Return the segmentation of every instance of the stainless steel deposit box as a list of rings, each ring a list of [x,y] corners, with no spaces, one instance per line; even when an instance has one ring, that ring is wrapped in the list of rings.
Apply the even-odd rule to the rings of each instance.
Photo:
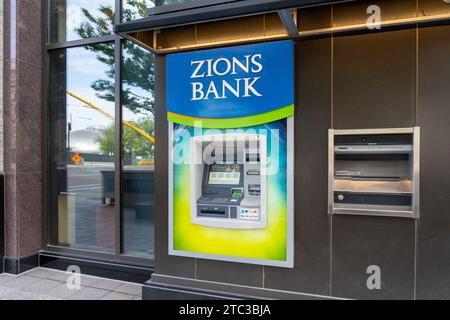
[[[328,208],[329,214],[376,215],[419,218],[419,161],[420,127],[412,128],[384,129],[350,130],[329,130],[329,185]]]

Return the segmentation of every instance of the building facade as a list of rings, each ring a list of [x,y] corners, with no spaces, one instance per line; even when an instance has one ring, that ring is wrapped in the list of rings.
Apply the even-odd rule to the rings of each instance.
[[[0,62],[2,85],[0,90],[2,167],[4,175],[4,239],[0,252],[3,259],[2,272],[17,274],[38,266],[63,269],[76,264],[82,272],[144,283],[144,299],[238,297],[311,299],[320,298],[381,299],[450,299],[449,200],[449,136],[450,32],[450,4],[443,0],[345,1],[294,0],[190,1],[119,0],[4,0],[0,9]],[[282,230],[271,236],[285,237],[286,263],[242,257],[224,249],[229,243],[218,234],[246,236],[244,232],[217,231],[221,226],[199,232],[219,211],[200,207],[193,234],[183,234],[175,215],[193,215],[195,208],[177,211],[174,199],[192,192],[178,188],[173,182],[185,179],[192,190],[194,182],[172,163],[174,127],[181,125],[190,128],[190,109],[182,107],[177,121],[173,100],[183,95],[177,86],[183,83],[182,57],[199,66],[192,78],[201,78],[201,67],[211,63],[214,72],[205,70],[205,78],[239,73],[234,68],[254,73],[291,68],[279,78],[266,72],[276,101],[287,91],[293,111],[270,121],[286,121],[287,159],[287,214]],[[290,45],[292,58],[265,60],[259,71],[257,49],[273,46],[263,57],[279,51],[284,43]],[[248,59],[235,61],[227,74],[214,59],[222,61],[235,49]],[[280,194],[268,182],[266,191],[247,183],[241,188],[270,199]],[[354,147],[354,137],[367,153],[347,153],[338,147]],[[218,104],[202,118],[227,120],[231,116],[218,116]],[[246,80],[244,96],[264,96]],[[270,228],[273,208],[268,202],[267,221],[256,228]],[[238,88],[223,85],[222,100],[227,93],[237,95]],[[206,241],[222,241],[223,247],[207,250]],[[407,151],[381,151],[373,146],[394,147]],[[217,125],[209,128],[238,128],[235,124]],[[202,189],[220,183],[203,181]],[[287,83],[286,88],[274,89],[278,83]],[[262,251],[276,241],[269,239]],[[254,69],[244,64],[252,59]],[[236,100],[227,110],[243,102]],[[194,85],[188,76],[184,84]],[[351,184],[339,190],[341,182]],[[252,122],[256,126],[272,122]],[[203,238],[205,245],[193,243]]]

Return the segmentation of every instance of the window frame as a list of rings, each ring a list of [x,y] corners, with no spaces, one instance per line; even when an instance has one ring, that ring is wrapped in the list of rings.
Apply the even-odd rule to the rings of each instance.
[[[123,169],[122,162],[123,158],[122,153],[122,77],[122,53],[123,43],[126,39],[116,34],[94,38],[73,40],[65,42],[57,42],[50,43],[50,23],[51,15],[50,0],[44,0],[43,20],[43,39],[45,39],[43,49],[43,76],[42,80],[43,86],[44,124],[43,133],[44,137],[43,142],[43,213],[43,223],[42,246],[45,251],[76,257],[85,258],[93,258],[112,263],[124,263],[147,267],[154,267],[154,258],[149,258],[127,255],[123,253],[122,210],[122,177]],[[115,170],[115,253],[109,253],[91,250],[79,249],[55,245],[51,244],[51,232],[52,228],[49,217],[52,214],[50,205],[50,194],[48,185],[50,169],[50,141],[49,122],[50,116],[49,107],[49,97],[51,93],[49,83],[50,79],[49,60],[50,54],[53,50],[73,48],[93,44],[102,43],[104,42],[114,42],[115,48],[115,120],[114,124],[116,128],[115,133],[115,154],[114,158]],[[120,24],[122,20],[122,0],[115,0],[114,5],[115,19],[114,24]]]

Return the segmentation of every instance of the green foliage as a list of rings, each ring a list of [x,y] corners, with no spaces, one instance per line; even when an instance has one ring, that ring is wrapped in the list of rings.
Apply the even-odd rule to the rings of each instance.
[[[140,18],[146,17],[148,14],[148,7],[146,3],[146,1],[138,0],[128,0],[127,3],[128,7],[131,7],[135,9],[134,11],[130,10],[126,8],[123,10],[122,15],[123,21],[131,21]],[[156,2],[164,2],[160,0],[155,0],[157,1]],[[155,2],[154,0],[150,2]]]
[[[133,158],[137,157],[141,157],[145,160],[153,159],[154,153],[154,146],[150,141],[140,134],[129,127],[123,126],[122,135],[123,150],[127,153],[131,154]],[[98,140],[100,145],[100,149],[103,154],[113,155],[115,148],[115,129],[114,125],[111,125],[101,131],[101,136]],[[133,123],[132,124],[144,131],[151,136],[154,136],[154,120],[148,117],[144,117]]]
[[[115,129],[114,125],[111,125],[101,131],[101,137],[97,139],[99,144],[101,153],[107,155],[113,155],[115,152]]]
[[[154,144],[152,143],[146,138],[132,129],[125,127],[128,135],[129,139],[125,145],[124,143],[125,150],[130,150],[133,157],[141,157],[144,159],[153,159],[154,153]],[[154,138],[154,123],[153,119],[146,117],[139,119],[136,123],[132,123],[136,126]]]
[[[144,49],[127,40],[123,42],[122,81],[123,92],[122,93],[122,105],[135,114],[144,113],[154,113],[154,103],[153,99],[154,87],[154,56]],[[98,79],[90,85],[97,92],[96,96],[107,101],[114,102],[116,97],[115,92],[115,55],[113,43],[101,43],[97,44],[88,45],[87,49],[97,54],[96,59],[108,66],[105,79]],[[101,14],[95,16],[83,7],[82,12],[87,21],[80,24],[74,31],[82,38],[90,38],[110,35],[114,24],[115,14],[113,10],[110,6],[99,6],[98,10]],[[124,21],[132,20],[136,18],[136,13],[142,17],[147,16],[147,7],[144,0],[127,0],[127,4],[122,13]],[[143,92],[141,95],[136,92]]]
[[[154,114],[154,55],[126,39],[123,43],[123,56],[121,69],[122,77],[122,106],[136,114]],[[116,61],[115,57],[114,42],[87,45],[87,49],[95,53],[97,60],[108,66],[105,78],[94,81],[91,86],[96,92],[97,97],[112,102],[116,101],[115,86],[115,67]],[[82,13],[87,20],[73,30],[82,38],[94,38],[110,35],[115,21],[115,14],[112,6],[98,6],[98,13],[94,14],[83,8]],[[153,160],[154,152],[154,145],[144,137],[130,128],[122,126],[122,142],[124,151],[132,154],[132,158],[141,157],[145,160]],[[129,21],[148,16],[147,0],[127,0],[122,12],[122,21]],[[102,135],[98,140],[102,154],[114,155],[115,151],[115,126],[111,125],[101,131]],[[151,116],[146,116],[141,118],[134,124],[149,135],[154,137],[154,123]],[[181,2],[184,0],[151,0],[156,6]]]

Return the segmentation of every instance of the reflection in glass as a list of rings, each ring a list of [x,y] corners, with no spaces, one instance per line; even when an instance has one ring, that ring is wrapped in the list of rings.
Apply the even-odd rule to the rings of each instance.
[[[49,37],[50,42],[63,42],[87,38],[91,38],[108,35],[112,33],[114,22],[114,4],[115,0],[50,0],[50,33]]]
[[[156,6],[160,6],[174,4],[189,1],[195,1],[193,0],[122,0],[123,11],[122,12],[122,21],[130,21],[146,17],[148,16],[148,9]]]
[[[122,185],[122,252],[127,255],[138,256],[153,258],[154,230],[154,124],[154,101],[153,97],[154,81],[153,67],[154,63],[154,55],[129,41],[124,41],[123,47],[122,74],[122,106],[123,120],[127,124],[123,126],[122,137],[123,162]]]
[[[51,210],[50,221],[51,240],[52,244],[68,246],[76,248],[109,252],[115,251],[114,148],[114,85],[114,59],[109,59],[109,54],[115,50],[112,42],[103,44],[52,51],[50,55],[50,117],[49,121],[50,131],[50,206]]]
[[[155,7],[155,0],[122,0],[122,21],[127,22],[125,21],[130,21],[142,18],[148,16],[148,8]]]

